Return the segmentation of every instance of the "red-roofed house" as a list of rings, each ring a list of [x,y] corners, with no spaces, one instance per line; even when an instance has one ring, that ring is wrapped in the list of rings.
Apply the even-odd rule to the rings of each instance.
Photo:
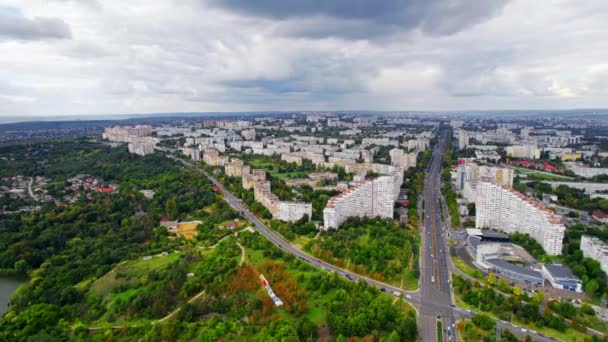
[[[608,214],[598,210],[592,213],[592,215],[595,220],[605,224],[608,223]]]

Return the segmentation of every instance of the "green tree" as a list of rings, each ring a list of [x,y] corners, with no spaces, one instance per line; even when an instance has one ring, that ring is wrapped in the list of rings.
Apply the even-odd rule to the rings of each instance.
[[[165,206],[166,213],[169,217],[171,219],[175,219],[177,218],[179,213],[178,214],[177,200],[175,196],[169,198],[166,203]]]

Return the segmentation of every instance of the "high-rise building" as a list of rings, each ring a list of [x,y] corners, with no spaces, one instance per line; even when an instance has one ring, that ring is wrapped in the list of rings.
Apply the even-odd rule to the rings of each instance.
[[[580,248],[583,252],[583,256],[593,259],[599,262],[602,270],[608,275],[608,244],[596,237],[585,235],[584,234],[581,238]]]
[[[330,199],[327,204],[323,212],[324,216],[324,229],[337,228],[350,217],[374,217],[379,216],[383,218],[393,218],[394,201],[393,196],[393,180],[391,176],[380,176],[378,178],[367,180]]]
[[[396,148],[389,151],[390,159],[391,157],[391,165],[400,167],[406,170],[411,167],[415,167],[417,162],[417,157],[418,153],[415,152],[406,153],[401,149]]]
[[[459,130],[458,142],[458,146],[461,150],[462,149],[466,148],[469,144],[469,136],[467,132],[463,130]]]
[[[476,228],[487,228],[498,229],[508,233],[523,233],[528,234],[542,245],[548,255],[561,255],[565,227],[554,213],[537,202],[506,186],[501,186],[487,182],[479,182],[477,186],[476,207]]]
[[[130,142],[132,143],[128,143],[128,151],[131,153],[136,154],[141,156],[145,156],[154,153],[155,143],[141,142]]]

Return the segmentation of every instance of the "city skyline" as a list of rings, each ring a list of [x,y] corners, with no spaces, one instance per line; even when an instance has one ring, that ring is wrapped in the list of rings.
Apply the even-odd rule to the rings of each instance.
[[[534,3],[523,1],[491,1],[482,6],[466,1],[352,3],[337,1],[327,4],[296,2],[287,7],[278,2],[200,1],[141,3],[110,3],[93,0],[85,1],[26,2],[9,0],[0,9],[0,44],[5,52],[0,60],[5,67],[0,74],[0,117],[15,116],[23,117],[73,115],[81,119],[101,114],[130,113],[286,110],[341,110],[358,109],[403,110],[534,109],[605,108],[606,51],[604,39],[606,4],[599,1],[580,3],[565,1]]]

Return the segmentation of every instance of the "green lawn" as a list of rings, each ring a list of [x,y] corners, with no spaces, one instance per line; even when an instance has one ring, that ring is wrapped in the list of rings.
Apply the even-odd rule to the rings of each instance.
[[[436,323],[437,327],[437,340],[438,342],[442,342],[443,340],[442,322],[439,320],[438,319]]]
[[[470,266],[463,261],[460,257],[456,256],[451,256],[452,260],[452,261],[457,268],[466,274],[472,277],[480,280],[484,280],[483,275],[481,271]]]
[[[108,294],[116,286],[122,284],[128,284],[134,281],[136,282],[139,278],[144,277],[151,272],[165,267],[175,261],[180,257],[181,253],[171,253],[167,256],[159,255],[155,255],[149,260],[145,260],[141,257],[137,259],[124,261],[120,263],[113,269],[100,278],[93,282],[90,288],[90,292],[102,296]]]

